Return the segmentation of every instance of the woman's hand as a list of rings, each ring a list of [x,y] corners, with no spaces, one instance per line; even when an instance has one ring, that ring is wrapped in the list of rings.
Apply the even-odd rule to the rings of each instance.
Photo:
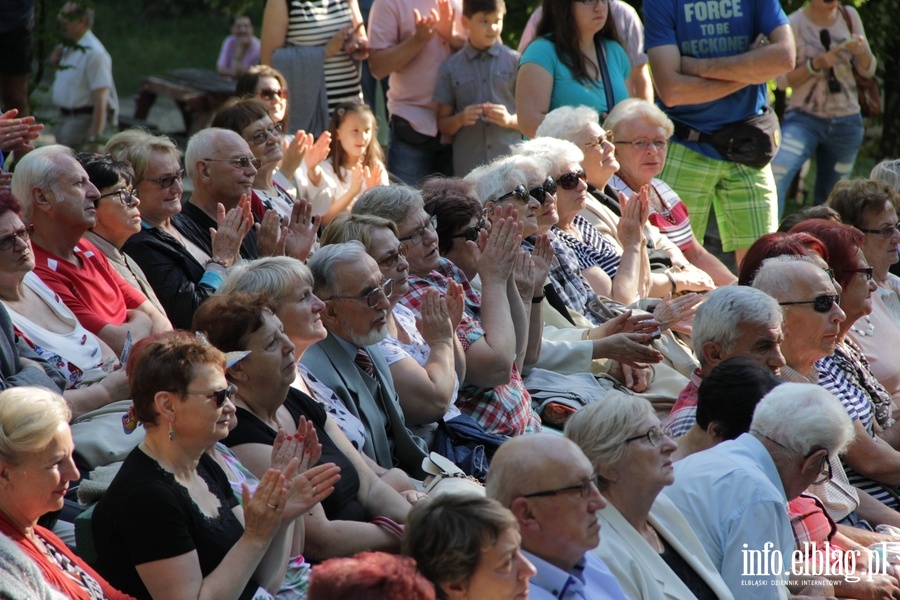
[[[652,334],[661,329],[660,323],[651,314],[643,313],[634,314],[632,310],[628,310],[600,325],[589,330],[587,335],[588,339],[599,339],[619,333],[629,333]]]
[[[289,179],[293,178],[296,171],[300,166],[306,154],[312,147],[315,140],[312,134],[308,134],[302,130],[298,130],[292,140],[288,143],[284,144],[284,153],[280,169],[283,175]]]
[[[548,236],[544,234],[536,236],[533,252],[530,254],[534,264],[534,296],[543,295],[543,289],[548,277],[554,255],[554,251]]]
[[[18,113],[18,109],[12,109],[0,115],[0,151],[6,152],[13,151],[29,151],[33,149],[29,142],[35,140],[43,129],[43,124],[35,123],[35,116],[30,116],[15,118]]]
[[[223,204],[217,202],[217,228],[210,228],[212,252],[211,258],[216,261],[221,261],[227,267],[233,264],[238,259],[242,241],[252,226],[252,219],[248,219],[244,205],[250,202],[249,196],[244,194],[236,207],[226,212]]]
[[[306,153],[305,156],[310,182],[317,186],[321,184],[321,170],[318,168],[321,163],[328,155],[330,151],[331,137],[331,133],[325,130]]]
[[[340,468],[333,463],[325,463],[310,468],[290,479],[289,488],[286,499],[283,518],[286,522],[291,521],[309,512],[319,503],[333,493],[335,484],[340,480]]]
[[[124,369],[116,369],[109,373],[103,380],[100,385],[104,387],[109,395],[111,401],[115,401],[127,399],[131,397],[129,381]]]
[[[380,162],[376,161],[372,167],[366,167],[365,174],[365,181],[367,189],[373,188],[382,184],[382,179],[384,172],[383,168]]]
[[[412,505],[416,504],[420,500],[427,497],[425,493],[415,490],[407,490],[399,493],[405,499]]]
[[[346,26],[335,32],[325,46],[325,59],[331,58],[342,52],[346,41],[354,27],[352,24]]]
[[[491,217],[492,221],[491,230],[485,235],[483,231],[478,242],[484,241],[483,246],[470,241],[465,242],[470,247],[474,246],[480,251],[476,260],[476,268],[485,283],[489,281],[507,281],[512,273],[521,243],[523,226],[518,220],[518,214],[510,204],[499,210],[495,209]]]
[[[663,356],[659,351],[643,344],[650,342],[653,338],[651,334],[619,333],[596,341],[595,343],[599,348],[600,354],[605,357],[627,365],[662,362]]]
[[[442,343],[451,343],[455,330],[451,323],[449,310],[446,302],[435,288],[429,288],[424,292],[420,309],[421,316],[416,319],[417,328],[428,345],[432,346]]]
[[[447,292],[444,297],[448,310],[451,324],[454,331],[458,328],[463,316],[465,308],[465,297],[462,285],[450,279]]]
[[[525,304],[530,306],[530,301],[534,294],[535,284],[534,267],[534,263],[529,252],[520,247],[513,271],[513,275],[515,284],[520,297]]]
[[[264,545],[269,543],[281,525],[287,497],[287,480],[280,470],[269,469],[263,475],[252,497],[246,484],[242,484],[242,502],[245,523],[244,528],[244,535]]]
[[[664,331],[670,328],[677,323],[693,316],[696,310],[696,305],[702,301],[703,297],[699,294],[689,293],[673,299],[671,294],[667,294],[654,308],[653,315],[659,323],[661,330]]]
[[[648,220],[650,211],[649,194],[649,189],[646,185],[641,187],[639,191],[632,194],[631,198],[627,199],[623,193],[619,191],[619,198],[622,214],[617,226],[617,235],[623,247],[627,248],[635,246],[643,242],[643,227]]]
[[[678,292],[701,292],[715,289],[715,284],[711,277],[704,271],[690,265],[680,271],[669,270],[668,272],[674,281]]]
[[[359,195],[361,193],[366,175],[365,167],[359,162],[350,168],[350,180],[349,193],[355,196]]]
[[[280,215],[274,210],[267,210],[264,214],[261,222],[255,225],[257,228],[257,246],[259,257],[270,256],[280,256],[284,255],[285,245],[287,238],[287,226],[282,226]]]
[[[312,204],[304,199],[299,199],[292,207],[291,214],[283,231],[285,236],[284,249],[284,254],[305,262],[309,256],[311,249],[317,238],[321,217],[312,215]]]

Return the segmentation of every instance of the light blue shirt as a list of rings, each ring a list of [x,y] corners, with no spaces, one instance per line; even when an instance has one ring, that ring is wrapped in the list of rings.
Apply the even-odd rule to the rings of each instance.
[[[536,575],[532,577],[529,583],[529,596],[534,600],[628,600],[615,577],[605,563],[598,557],[588,552],[570,572],[564,571],[529,552],[522,550],[524,554],[537,570]]]
[[[789,568],[794,542],[787,510],[787,498],[777,469],[768,451],[753,435],[743,434],[738,439],[724,442],[708,450],[691,455],[675,464],[675,483],[662,491],[678,507],[700,540],[710,558],[737,600],[772,600],[788,598],[784,583],[790,578],[784,574]],[[773,551],[780,552],[784,562],[774,564],[779,573],[765,572],[772,562]]]

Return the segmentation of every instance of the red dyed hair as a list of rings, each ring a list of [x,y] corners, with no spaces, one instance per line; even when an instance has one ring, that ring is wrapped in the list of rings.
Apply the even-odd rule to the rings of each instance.
[[[415,559],[381,552],[362,552],[351,558],[337,558],[324,561],[312,571],[307,600],[330,600],[344,598],[356,600],[435,600],[435,592],[432,584],[416,571]]]
[[[825,244],[816,237],[805,233],[795,232],[796,227],[789,233],[777,232],[761,236],[748,250],[740,266],[738,284],[747,286],[751,285],[763,261],[769,258],[785,255],[808,255],[811,250],[828,262],[828,251]]]
[[[853,226],[824,220],[813,219],[800,222],[791,229],[790,233],[804,233],[809,234],[820,240],[826,246],[828,254],[827,264],[834,270],[836,280],[843,288],[848,285],[855,274],[852,270],[857,268],[857,255],[865,239],[865,235]]]

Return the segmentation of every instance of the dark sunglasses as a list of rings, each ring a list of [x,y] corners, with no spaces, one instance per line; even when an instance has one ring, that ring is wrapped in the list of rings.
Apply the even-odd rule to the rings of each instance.
[[[558,177],[557,180],[558,185],[565,190],[573,190],[578,186],[579,180],[586,181],[586,173],[582,168],[577,171],[563,174]]]
[[[475,225],[468,227],[461,233],[450,236],[451,239],[463,238],[468,241],[476,242],[478,239],[481,231],[486,228],[486,223],[484,219],[480,218]]]
[[[522,202],[527,203],[529,197],[529,193],[524,185],[519,184],[513,191],[506,193],[502,195],[497,198],[497,203],[505,199],[510,197],[514,197]]]
[[[193,394],[202,395],[209,399],[213,399],[217,407],[221,407],[227,399],[232,399],[236,393],[237,389],[234,384],[230,384],[225,388],[209,392],[194,392],[187,390],[187,394]]]
[[[840,295],[834,294],[836,295],[821,295],[812,300],[804,301],[780,302],[779,305],[784,306],[793,305],[812,304],[815,311],[821,313],[826,313],[830,311],[835,303],[840,303]]]
[[[286,99],[288,95],[287,91],[284,89],[275,90],[266,88],[259,91],[259,96],[266,100],[272,100],[276,97],[283,99]]]
[[[548,176],[545,180],[542,186],[529,190],[529,195],[537,200],[542,206],[547,199],[547,195],[554,195],[557,190],[557,185],[552,177]]]

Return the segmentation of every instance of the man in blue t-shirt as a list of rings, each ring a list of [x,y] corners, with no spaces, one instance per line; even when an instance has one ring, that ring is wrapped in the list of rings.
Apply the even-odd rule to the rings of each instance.
[[[795,46],[788,19],[777,0],[644,0],[645,44],[661,108],[677,123],[710,135],[723,126],[760,113],[766,105],[766,82],[794,68]],[[660,177],[674,189],[689,208],[695,236],[703,240],[711,204],[715,209],[724,251],[735,251],[738,265],[749,246],[761,235],[776,230],[778,211],[774,180],[769,166],[760,169],[725,160],[710,144],[685,140],[675,136],[669,150],[665,168]]]

